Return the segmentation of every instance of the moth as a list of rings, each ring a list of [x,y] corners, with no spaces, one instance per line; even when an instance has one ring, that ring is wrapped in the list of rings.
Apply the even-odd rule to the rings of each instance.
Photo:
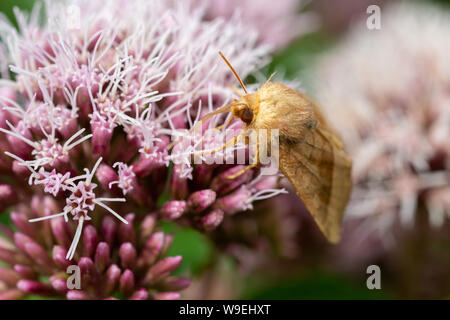
[[[219,53],[236,77],[245,93],[239,94],[240,98],[235,100],[230,104],[220,108],[202,118],[203,121],[219,113],[231,112],[233,116],[229,120],[237,117],[244,123],[240,136],[248,130],[279,130],[279,149],[277,162],[281,171],[287,178],[325,236],[330,242],[335,243],[339,241],[341,224],[345,207],[349,199],[352,186],[351,177],[352,160],[343,152],[343,143],[339,136],[327,122],[317,104],[307,96],[281,83],[268,81],[254,93],[249,93],[235,70],[221,52]],[[234,177],[260,164],[258,152],[256,152],[256,161],[230,178]],[[237,143],[239,137],[235,137],[216,150],[227,148]]]

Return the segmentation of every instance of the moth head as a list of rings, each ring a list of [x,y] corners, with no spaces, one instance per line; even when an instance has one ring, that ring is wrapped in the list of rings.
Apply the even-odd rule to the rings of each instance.
[[[242,120],[247,125],[251,123],[256,115],[257,105],[257,94],[248,94],[235,101],[232,105],[233,105],[232,110],[232,114],[236,117]]]

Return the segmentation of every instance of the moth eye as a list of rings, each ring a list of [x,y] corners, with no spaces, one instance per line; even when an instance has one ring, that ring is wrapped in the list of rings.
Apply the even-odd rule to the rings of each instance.
[[[245,108],[240,112],[239,116],[242,121],[248,124],[252,122],[253,118],[253,111],[249,108]]]

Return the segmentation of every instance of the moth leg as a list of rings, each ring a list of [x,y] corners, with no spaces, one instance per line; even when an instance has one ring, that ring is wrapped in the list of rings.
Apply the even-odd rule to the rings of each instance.
[[[227,123],[225,123],[214,128],[214,129],[221,130],[223,128],[227,128],[230,124],[234,118],[233,114],[226,122]]]
[[[247,171],[258,166],[258,164],[254,163],[255,164],[251,164],[247,166],[243,169],[236,173],[232,175],[227,176],[226,178],[229,179],[233,179],[243,174]]]
[[[226,178],[229,179],[233,179],[243,174],[247,171],[253,168],[258,167],[260,163],[259,158],[259,148],[257,145],[256,156],[256,161],[253,163],[252,163],[236,173],[232,175],[227,176]]]
[[[192,127],[188,132],[187,135],[188,135],[197,129],[202,123],[202,121],[205,121],[218,114],[223,113],[229,112],[233,106],[233,104],[229,104],[222,107],[214,111],[209,113],[199,120],[197,124]],[[182,137],[181,137],[169,144],[165,149],[169,150],[182,140]]]
[[[232,116],[226,121],[227,122],[212,129],[215,130],[222,130],[223,128],[227,128],[231,122],[234,118],[234,116]],[[203,143],[203,142],[206,138],[205,136],[201,139],[201,143]],[[211,151],[212,154],[215,151]],[[220,150],[216,150],[219,151],[223,149],[218,149]]]
[[[225,144],[218,148],[211,150],[206,151],[202,151],[194,153],[194,155],[202,155],[215,153],[224,149],[228,148],[228,147],[236,145],[239,138],[239,135],[232,138],[225,143]]]

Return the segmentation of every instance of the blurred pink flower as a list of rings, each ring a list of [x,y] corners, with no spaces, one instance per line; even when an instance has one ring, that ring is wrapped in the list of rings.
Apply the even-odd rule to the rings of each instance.
[[[404,3],[382,9],[382,24],[380,30],[367,30],[365,20],[354,26],[352,32],[340,46],[321,61],[318,68],[317,90],[320,102],[343,137],[354,162],[353,175],[355,183],[352,200],[348,208],[346,218],[367,218],[366,222],[361,224],[361,235],[378,229],[383,235],[382,240],[386,243],[391,243],[394,237],[392,226],[398,222],[404,227],[413,226],[417,210],[427,209],[430,225],[441,226],[450,215],[448,196],[450,189],[450,145],[448,139],[450,135],[450,61],[447,56],[450,51],[450,14],[429,5]]]
[[[259,39],[262,43],[270,45],[274,49],[281,49],[295,38],[313,31],[318,27],[319,23],[317,16],[312,11],[302,11],[310,1],[308,0],[283,0],[274,2],[270,0],[229,0],[225,1],[217,0],[212,0],[208,1],[204,1],[207,7],[208,17],[213,19],[219,17],[229,18],[238,12],[241,16],[245,24],[257,30],[259,34]],[[200,0],[193,0],[193,2],[203,2]]]

